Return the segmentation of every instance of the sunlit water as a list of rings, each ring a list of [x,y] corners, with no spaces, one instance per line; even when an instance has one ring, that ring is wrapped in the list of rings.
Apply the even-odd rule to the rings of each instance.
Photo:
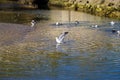
[[[65,10],[49,10],[51,11],[45,10],[38,10],[36,11],[26,11],[26,13],[29,13],[42,15],[48,17],[48,20],[41,20],[37,23],[33,29],[31,28],[26,29],[26,27],[21,29],[21,28],[20,24],[17,29],[13,29],[16,31],[12,32],[11,31],[13,30],[8,28],[7,31],[3,28],[2,27],[3,31],[1,29],[0,35],[4,38],[0,40],[2,44],[1,43],[0,52],[0,80],[120,80],[120,36],[116,33],[112,33],[112,29],[120,30],[120,22],[116,20],[112,20],[115,21],[115,25],[111,27],[110,22],[111,20],[107,18],[103,18],[84,13],[71,11],[72,12],[69,12]],[[63,44],[57,44],[55,40],[55,37],[59,36],[62,32],[66,31],[70,32],[66,36]],[[62,23],[62,25],[55,26],[56,21]],[[97,28],[91,27],[94,25],[98,25],[98,27]],[[8,45],[4,40],[8,42],[13,42]],[[29,32],[25,33],[23,29],[27,30]],[[79,21],[79,24],[76,24],[75,21]],[[28,27],[31,25],[29,24],[26,26]],[[8,33],[9,35],[11,37],[8,37]],[[19,36],[21,38],[16,38]],[[71,16],[70,18],[68,17]],[[8,32],[10,31],[11,33]],[[18,31],[19,33],[16,32]],[[21,34],[24,33],[26,34]],[[12,35],[15,34],[17,35]]]

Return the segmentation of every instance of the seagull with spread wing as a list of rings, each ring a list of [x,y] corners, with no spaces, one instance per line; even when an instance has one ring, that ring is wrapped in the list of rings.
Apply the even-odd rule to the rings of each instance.
[[[63,41],[65,37],[68,33],[69,32],[64,32],[58,37],[56,37],[56,41],[58,44],[63,43]]]

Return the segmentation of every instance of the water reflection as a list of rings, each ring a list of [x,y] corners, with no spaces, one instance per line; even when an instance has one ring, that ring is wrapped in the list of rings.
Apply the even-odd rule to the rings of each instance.
[[[15,23],[19,24],[17,23],[22,24],[27,24],[31,22],[31,20],[34,20],[38,22],[38,21],[43,20],[48,20],[49,18],[42,15],[36,14],[30,14],[27,12],[18,11],[14,12],[10,11],[1,11],[0,14],[0,22],[9,23]]]
[[[64,11],[58,10],[55,10],[51,11],[37,11],[35,12],[49,17],[51,19],[47,20],[38,22],[35,29],[24,35],[24,37],[18,41],[15,38],[14,40],[18,42],[12,42],[15,44],[6,45],[8,46],[2,44],[0,47],[0,79],[7,80],[61,80],[80,80],[78,79],[87,80],[119,80],[120,78],[119,73],[120,75],[120,58],[119,60],[120,54],[119,56],[120,50],[120,39],[117,35],[112,33],[111,30],[114,28],[109,25],[110,20],[105,18],[105,19],[99,17],[72,11],[71,15],[75,14],[71,18],[72,22],[76,20],[81,21],[80,25],[74,26],[73,23],[72,23],[72,27],[70,24],[66,24],[68,21],[68,11],[62,10]],[[1,32],[5,33],[1,35],[0,36],[4,35],[6,41],[8,38],[8,32],[10,36],[14,37],[13,33],[18,33],[15,35],[22,35],[23,31],[25,26],[19,26],[16,28],[17,27],[11,28],[13,29],[7,27],[7,33],[5,27],[0,29],[5,29]],[[69,32],[65,39],[66,43],[65,44],[57,45],[55,39],[56,36],[65,31]],[[60,22],[64,23],[65,20],[65,24],[65,25],[58,26],[50,25],[55,23],[56,22]],[[116,21],[115,28],[119,30],[119,21]],[[97,25],[100,27],[96,28],[91,27],[91,25]],[[64,12],[67,16],[64,15],[65,19],[63,17]],[[10,37],[8,41],[12,39]],[[2,38],[0,39],[2,43]],[[9,32],[12,32],[11,35]],[[60,14],[55,14],[58,13]],[[61,18],[62,15],[62,20]]]

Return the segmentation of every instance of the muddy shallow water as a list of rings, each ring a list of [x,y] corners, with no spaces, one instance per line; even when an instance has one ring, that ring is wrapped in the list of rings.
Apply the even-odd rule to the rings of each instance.
[[[116,25],[112,26],[108,23],[113,20],[105,18],[98,17],[83,13],[71,11],[71,20],[69,24],[70,19],[68,15],[68,11],[62,10],[53,10],[49,11],[45,10],[39,10],[37,11],[27,11],[27,13],[31,12],[33,14],[38,14],[46,16],[50,19],[48,20],[42,20],[38,22],[37,23],[32,29],[30,26],[30,24],[26,25],[14,24],[10,24],[0,23],[0,79],[3,80],[119,80],[120,78],[120,58],[119,60],[120,54],[120,36],[115,33],[110,32],[114,28],[118,30],[120,29],[120,22],[115,20],[115,24]],[[63,31],[67,31],[69,32],[67,36],[65,38],[65,43],[63,44],[58,45],[55,40],[55,37],[59,36]],[[60,22],[64,24],[56,27],[55,22]],[[97,24],[99,28],[96,28],[92,27],[92,26]],[[76,19],[80,22],[79,24],[75,24]]]

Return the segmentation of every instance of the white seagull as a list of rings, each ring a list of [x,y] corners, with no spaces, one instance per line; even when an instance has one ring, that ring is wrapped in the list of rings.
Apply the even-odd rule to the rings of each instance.
[[[118,30],[112,29],[112,33],[117,33],[119,37],[120,33],[120,30]]]
[[[116,23],[112,21],[110,23],[112,26]]]
[[[98,25],[92,25],[93,28],[98,28]]]
[[[62,23],[56,22],[55,25],[57,26],[62,25]]]
[[[56,42],[59,44],[63,43],[63,41],[65,37],[66,34],[67,36],[68,32],[64,32],[58,37],[56,37]]]
[[[35,21],[33,19],[31,22],[31,27],[34,27],[35,23]]]
[[[59,24],[59,22],[56,22],[57,27]]]
[[[75,21],[75,24],[79,24],[79,21]]]
[[[120,35],[120,31],[118,29],[117,34]]]

